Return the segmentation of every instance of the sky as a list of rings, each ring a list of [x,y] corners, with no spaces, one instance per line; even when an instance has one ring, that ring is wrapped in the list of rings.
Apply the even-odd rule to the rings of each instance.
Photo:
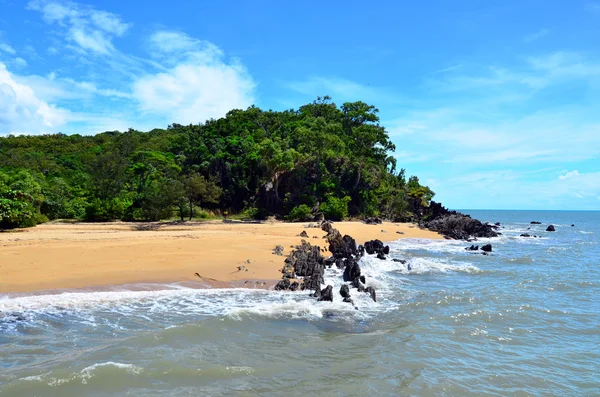
[[[0,136],[11,134],[91,134],[114,130],[165,128],[171,123],[194,124],[225,115],[230,110],[255,105],[264,109],[283,110],[298,107],[327,94],[338,104],[360,100],[376,106],[381,119],[396,147],[397,165],[436,191],[435,199],[454,209],[513,209],[600,210],[600,1],[362,1],[314,1],[292,2],[263,0],[218,2],[167,1],[122,1],[0,0]]]

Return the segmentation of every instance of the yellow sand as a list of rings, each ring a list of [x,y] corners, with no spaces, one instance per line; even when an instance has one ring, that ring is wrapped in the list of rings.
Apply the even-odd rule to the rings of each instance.
[[[310,244],[325,247],[324,232],[317,228],[304,228],[309,223],[292,223],[270,222],[259,224],[212,222],[192,222],[178,225],[113,223],[97,224],[71,224],[51,223],[19,231],[0,233],[0,292],[28,292],[53,289],[94,287],[138,283],[171,282],[186,282],[217,286],[243,285],[245,280],[271,281],[268,285],[281,278],[284,256],[277,256],[272,253],[274,246],[281,245],[285,248],[284,255],[289,253],[291,245],[298,245],[302,238],[298,236],[302,231],[308,232]],[[416,238],[441,239],[439,234],[419,228],[412,224],[386,223],[379,225],[367,225],[361,222],[340,222],[333,225],[343,234],[349,234],[359,243],[374,239],[392,241],[401,238]]]

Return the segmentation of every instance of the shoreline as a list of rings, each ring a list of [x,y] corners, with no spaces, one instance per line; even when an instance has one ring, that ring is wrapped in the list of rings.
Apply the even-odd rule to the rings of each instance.
[[[0,233],[0,294],[12,295],[61,292],[113,290],[126,285],[151,285],[184,284],[194,288],[247,288],[249,282],[253,289],[271,289],[280,279],[284,260],[293,246],[301,243],[300,233],[304,231],[309,235],[303,239],[326,250],[325,232],[318,228],[308,228],[309,222],[297,223],[274,222],[250,223],[209,221],[205,222],[132,224],[120,222],[92,224],[88,223],[50,223],[14,232]],[[414,224],[386,222],[376,225],[368,225],[362,222],[335,222],[335,226],[341,233],[350,235],[360,244],[376,238],[388,243],[403,238],[444,239],[440,234],[419,228]],[[271,253],[277,244],[284,247],[283,257]]]

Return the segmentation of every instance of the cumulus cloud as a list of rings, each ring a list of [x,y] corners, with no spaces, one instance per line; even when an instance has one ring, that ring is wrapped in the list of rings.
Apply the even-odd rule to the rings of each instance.
[[[0,42],[0,52],[4,52],[9,54],[12,55],[16,54],[16,52],[13,47],[6,43]]]
[[[132,91],[134,98],[138,101],[140,109],[145,112],[164,117],[169,121],[185,124],[202,122],[208,119],[222,117],[230,110],[236,108],[246,108],[254,102],[255,83],[243,65],[237,59],[226,60],[222,51],[212,43],[196,40],[182,33],[166,31],[159,31],[150,38],[151,49],[156,56],[175,60],[168,70],[142,76],[134,80]]]
[[[66,123],[69,113],[67,110],[59,108],[44,101],[38,98],[35,92],[30,86],[18,83],[13,77],[4,64],[0,62],[0,110],[0,134],[36,134],[50,132],[56,132],[56,129]]]
[[[123,36],[129,28],[129,24],[125,23],[115,14],[70,2],[43,0],[33,0],[28,5],[29,9],[41,12],[44,20],[50,24],[56,24],[62,28],[68,41],[76,45],[78,49],[91,53],[106,55],[113,53],[115,49],[112,43],[113,38]]]

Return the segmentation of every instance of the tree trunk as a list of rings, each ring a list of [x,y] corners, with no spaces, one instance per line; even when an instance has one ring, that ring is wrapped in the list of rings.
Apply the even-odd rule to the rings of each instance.
[[[363,167],[363,165],[362,162],[359,166],[357,174],[357,177],[353,187],[353,190],[356,190],[360,182],[362,169]]]
[[[193,201],[190,197],[189,202],[189,220],[191,221],[193,217]]]

